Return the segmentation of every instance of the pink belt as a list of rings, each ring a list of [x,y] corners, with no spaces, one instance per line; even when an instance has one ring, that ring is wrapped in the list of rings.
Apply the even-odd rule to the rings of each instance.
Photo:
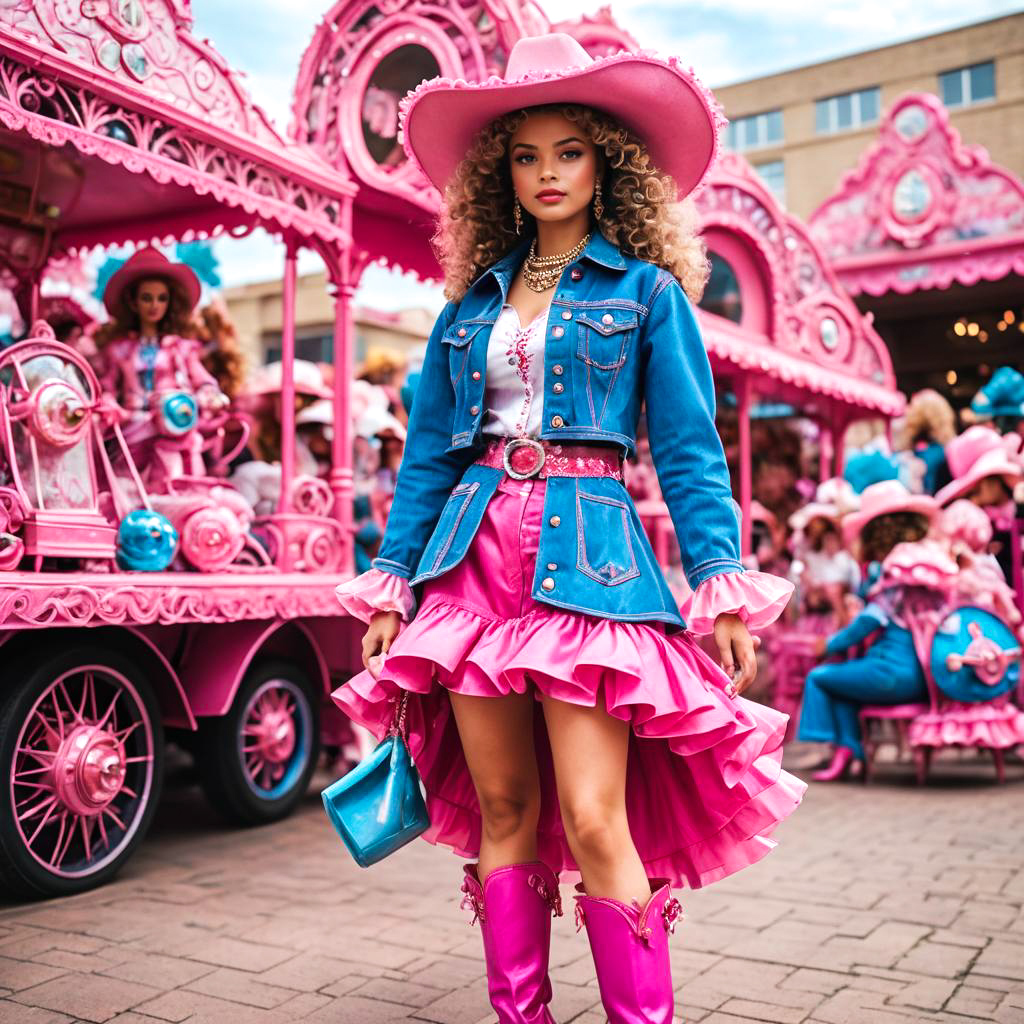
[[[611,477],[622,479],[620,450],[616,447],[585,444],[563,444],[527,438],[494,438],[488,445],[483,455],[476,460],[477,464],[502,469],[512,478],[522,480],[531,478],[544,479],[549,476],[574,477]]]

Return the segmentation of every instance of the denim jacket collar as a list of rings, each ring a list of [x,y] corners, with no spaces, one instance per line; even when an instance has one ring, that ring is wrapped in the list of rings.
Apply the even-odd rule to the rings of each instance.
[[[598,230],[593,233],[581,257],[611,270],[626,271],[627,264],[618,247],[606,239]],[[498,283],[503,295],[506,295],[514,275],[525,258],[529,247],[529,240],[520,243],[512,250],[486,270],[479,280],[492,275]]]

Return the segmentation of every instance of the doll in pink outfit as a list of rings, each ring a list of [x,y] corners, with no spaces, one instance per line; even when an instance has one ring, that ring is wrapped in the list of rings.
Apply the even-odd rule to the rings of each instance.
[[[195,273],[184,264],[172,263],[157,250],[146,247],[136,252],[111,278],[104,292],[104,303],[113,320],[97,333],[102,363],[101,381],[130,417],[125,434],[136,461],[144,469],[147,486],[159,491],[167,481],[185,475],[204,476],[200,417],[222,411],[229,404],[216,379],[202,366],[202,342],[186,336],[190,331],[191,315],[199,300],[201,288]]]

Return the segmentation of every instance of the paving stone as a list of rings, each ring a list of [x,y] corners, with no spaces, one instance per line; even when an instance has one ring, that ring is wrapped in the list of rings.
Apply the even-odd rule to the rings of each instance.
[[[47,1009],[36,1007],[27,1006],[5,999],[0,999],[0,1024],[74,1024],[76,1018]]]
[[[153,996],[157,990],[137,983],[85,974],[66,974],[61,977],[16,993],[11,999],[28,1005],[60,1012],[91,1022],[104,1022],[119,1013],[134,1007]]]
[[[277,1006],[293,997],[295,992],[291,989],[265,984],[262,979],[244,971],[221,968],[195,979],[184,987],[191,991],[199,992],[229,1001],[267,1009]]]
[[[66,969],[29,961],[14,960],[7,958],[0,958],[0,985],[9,990],[14,991],[30,988],[44,982],[61,976],[67,973]]]
[[[922,941],[896,963],[896,969],[909,972],[932,975],[942,978],[953,978],[965,973],[978,954],[977,950],[969,947],[946,945],[928,941]]]

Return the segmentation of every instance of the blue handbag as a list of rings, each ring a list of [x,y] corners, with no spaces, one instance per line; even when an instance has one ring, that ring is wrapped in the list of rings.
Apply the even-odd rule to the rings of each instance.
[[[418,774],[402,734],[404,725],[408,693],[403,691],[390,732],[367,759],[322,791],[321,795],[328,817],[355,860],[361,867],[368,867],[389,855],[423,833],[430,824]]]

